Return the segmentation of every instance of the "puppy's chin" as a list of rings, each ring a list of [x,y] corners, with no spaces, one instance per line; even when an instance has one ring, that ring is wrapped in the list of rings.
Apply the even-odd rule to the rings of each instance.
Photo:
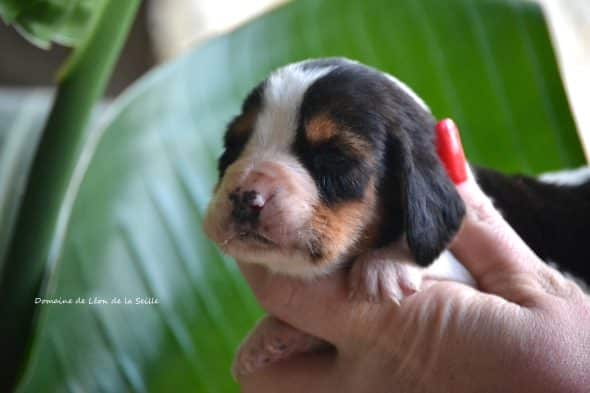
[[[313,279],[328,274],[336,269],[339,265],[335,260],[327,264],[315,264],[305,252],[300,250],[286,250],[276,249],[263,251],[250,249],[248,250],[241,250],[234,255],[230,254],[240,263],[250,263],[263,266],[275,274],[285,275],[305,279]]]
[[[287,225],[284,221],[274,220],[273,225],[261,225],[250,228],[245,228],[233,222],[231,217],[226,213],[231,208],[221,199],[212,203],[205,217],[203,229],[208,238],[215,243],[223,254],[230,256],[241,262],[263,265],[273,272],[282,274],[309,278],[324,274],[332,270],[328,265],[332,265],[332,261],[327,262],[317,256],[314,257],[313,239],[315,238],[311,229],[306,230],[310,220],[304,222],[297,226]]]
[[[292,242],[288,245],[278,244],[272,238],[253,232],[243,232],[231,231],[222,238],[213,239],[223,253],[242,263],[251,263],[264,266],[274,273],[309,279],[327,274],[336,269],[341,258],[332,258],[328,261],[322,259],[314,258],[307,242],[303,239],[299,242]]]

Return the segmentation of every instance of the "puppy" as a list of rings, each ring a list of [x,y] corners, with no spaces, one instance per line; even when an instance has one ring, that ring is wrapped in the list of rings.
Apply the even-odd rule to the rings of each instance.
[[[225,134],[224,151],[219,161],[220,177],[204,221],[204,231],[224,252],[243,262],[262,264],[273,272],[309,279],[327,274],[340,267],[350,267],[350,288],[355,297],[375,301],[392,300],[398,302],[419,289],[424,277],[452,280],[474,285],[472,277],[445,249],[460,227],[465,211],[464,204],[446,174],[436,154],[434,136],[435,120],[424,102],[402,82],[387,74],[347,59],[330,58],[290,64],[276,71],[251,91],[244,102],[240,114],[231,121]],[[590,218],[590,171],[584,181],[568,186],[545,183],[525,177],[510,178],[489,170],[473,168],[475,175],[485,192],[489,194],[508,220],[540,256],[565,265],[579,265],[590,257],[588,247],[581,247],[584,238],[590,239],[586,218]],[[237,361],[243,371],[260,361],[260,356],[242,350]],[[282,324],[279,336],[294,336]],[[272,329],[258,329],[271,337]]]
[[[344,59],[322,59],[291,64],[276,71],[252,91],[244,102],[241,113],[231,122],[225,135],[225,149],[219,161],[220,180],[205,218],[204,231],[224,252],[242,261],[261,264],[278,273],[310,278],[327,274],[343,264],[352,263],[355,267],[350,284],[358,295],[377,300],[383,298],[398,300],[419,288],[423,272],[416,268],[430,266],[443,251],[458,229],[464,214],[464,206],[453,185],[448,179],[435,153],[433,135],[435,123],[426,106],[410,89],[392,77],[360,64]],[[447,255],[440,261],[447,266],[432,271],[458,281],[473,282],[465,270]],[[399,280],[381,279],[392,275]]]

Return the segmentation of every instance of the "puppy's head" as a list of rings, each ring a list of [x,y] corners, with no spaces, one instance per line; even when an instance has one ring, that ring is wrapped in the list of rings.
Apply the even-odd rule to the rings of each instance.
[[[302,276],[313,276],[327,272],[339,262],[352,257],[370,247],[379,247],[404,236],[417,263],[424,265],[430,263],[445,247],[457,230],[464,213],[463,204],[445,174],[435,153],[433,140],[434,121],[424,103],[407,87],[392,77],[373,69],[345,59],[323,59],[291,64],[276,71],[252,91],[244,102],[241,113],[229,125],[224,141],[225,149],[219,161],[220,179],[204,223],[205,232],[226,253],[242,261],[264,264],[275,271]]]

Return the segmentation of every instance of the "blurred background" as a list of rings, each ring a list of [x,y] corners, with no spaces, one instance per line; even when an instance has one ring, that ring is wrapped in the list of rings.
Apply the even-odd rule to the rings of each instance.
[[[144,0],[108,89],[109,96],[116,96],[129,84],[155,65],[175,57],[208,38],[227,32],[253,18],[286,1],[270,0]],[[0,86],[6,87],[49,86],[54,84],[57,70],[67,56],[69,49],[56,45],[47,51],[33,46],[12,27],[0,22],[0,53],[4,53],[0,62]]]
[[[155,65],[175,57],[207,39],[231,30],[265,12],[279,6],[288,0],[144,0],[128,41],[107,91],[109,96],[115,96],[133,81]],[[590,136],[590,112],[582,108],[590,99],[590,55],[590,2],[583,0],[532,0],[541,4],[545,11],[569,101],[586,146],[586,155],[590,157]],[[31,45],[12,28],[0,22],[0,53],[4,54],[0,62],[0,88],[52,86],[58,67],[67,56],[68,50],[56,44],[50,51],[41,50]]]
[[[587,0],[307,0],[142,0],[122,53],[88,130],[78,130],[81,144],[71,151],[76,170],[60,189],[59,173],[46,174],[43,166],[54,167],[68,154],[59,128],[51,134],[62,138],[40,147],[45,151],[38,176],[29,180],[29,170],[56,88],[63,89],[56,76],[71,50],[55,44],[48,50],[39,49],[0,20],[0,284],[27,282],[8,295],[18,301],[0,303],[0,329],[31,293],[18,290],[42,283],[39,296],[57,298],[98,297],[158,298],[157,306],[37,306],[23,320],[33,319],[32,332],[16,327],[30,347],[17,348],[25,357],[22,365],[0,352],[0,361],[22,371],[18,392],[236,392],[237,387],[228,374],[234,349],[261,313],[232,260],[223,257],[203,236],[200,224],[216,178],[216,160],[221,150],[221,136],[226,123],[237,112],[245,94],[272,69],[291,61],[320,56],[348,56],[392,73],[412,86],[430,105],[436,117],[452,116],[459,124],[470,161],[510,172],[535,173],[584,165],[590,156],[590,5]],[[63,203],[28,212],[30,242],[12,236],[13,224],[26,213],[20,207],[27,182],[41,184],[42,195],[61,195]],[[57,217],[48,252],[38,264],[2,257],[7,249],[38,248],[36,227],[49,217]],[[93,0],[55,1],[50,4],[93,4]],[[18,0],[0,0],[0,4],[20,4]],[[74,104],[66,114],[75,115],[79,110]],[[0,392],[5,381],[0,371]]]

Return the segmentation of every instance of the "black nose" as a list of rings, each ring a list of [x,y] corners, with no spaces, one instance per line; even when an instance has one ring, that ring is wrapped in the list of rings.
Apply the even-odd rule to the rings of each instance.
[[[264,205],[264,201],[261,195],[257,191],[252,190],[241,192],[239,188],[229,195],[229,198],[232,203],[232,216],[238,223],[255,223],[257,220]]]

